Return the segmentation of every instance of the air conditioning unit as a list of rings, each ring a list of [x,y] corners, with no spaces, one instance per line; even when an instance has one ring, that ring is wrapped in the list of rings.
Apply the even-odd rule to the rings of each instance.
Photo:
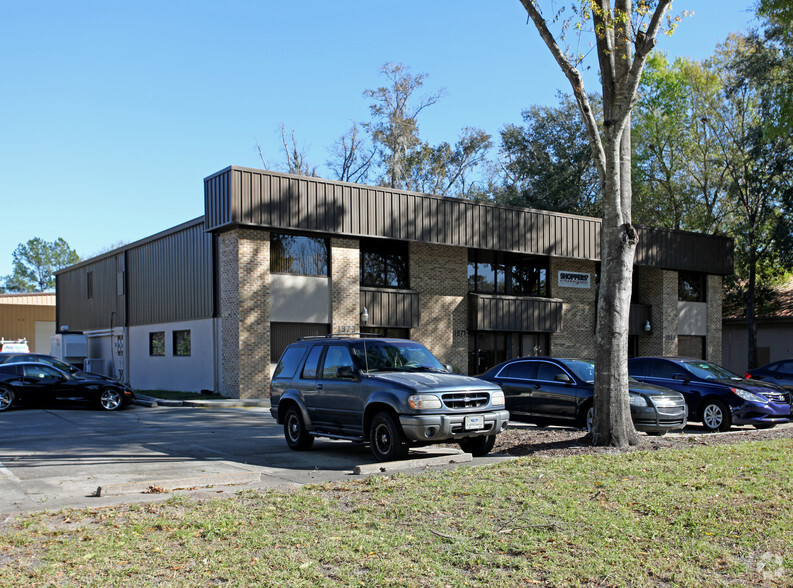
[[[101,375],[108,375],[106,372],[106,367],[107,363],[105,359],[95,358],[86,358],[83,363],[83,367],[84,371],[85,371]]]

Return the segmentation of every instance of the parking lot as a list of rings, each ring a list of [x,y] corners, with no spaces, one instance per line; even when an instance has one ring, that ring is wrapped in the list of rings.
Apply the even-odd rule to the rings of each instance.
[[[356,478],[356,467],[378,472],[380,467],[365,446],[349,442],[318,439],[311,451],[298,453],[287,448],[281,427],[273,420],[267,408],[183,408],[134,406],[120,412],[110,413],[80,408],[16,409],[0,414],[0,518],[16,512],[67,507],[85,507],[162,499],[169,494],[158,492],[178,488],[204,488],[201,492],[230,493],[245,487],[277,487]],[[427,448],[427,454],[411,453],[411,457],[438,457],[437,461],[448,461],[449,453],[458,454],[457,450]],[[487,457],[473,460],[479,464],[500,458]]]

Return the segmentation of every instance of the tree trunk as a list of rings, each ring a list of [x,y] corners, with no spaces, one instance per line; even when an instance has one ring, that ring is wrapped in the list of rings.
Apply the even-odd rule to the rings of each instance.
[[[746,295],[746,312],[748,343],[748,352],[747,361],[748,369],[758,368],[757,349],[756,308],[755,302],[756,284],[756,267],[757,263],[755,247],[755,242],[750,233],[749,242],[749,277]]]

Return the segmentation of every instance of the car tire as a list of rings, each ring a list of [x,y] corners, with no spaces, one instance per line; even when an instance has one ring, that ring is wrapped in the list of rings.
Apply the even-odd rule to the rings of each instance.
[[[284,417],[284,432],[286,443],[291,449],[301,451],[308,450],[313,446],[314,438],[308,431],[305,425],[301,411],[295,406],[290,406],[287,410]]]
[[[701,419],[705,427],[708,431],[715,432],[717,431],[722,432],[728,431],[731,427],[732,421],[731,413],[724,403],[719,400],[713,399],[706,401],[701,410]]]
[[[580,426],[589,433],[592,433],[594,424],[594,408],[592,404],[585,405],[579,418]]]
[[[496,439],[496,435],[489,435],[485,436],[470,437],[459,440],[459,445],[464,452],[472,454],[475,457],[480,457],[488,454],[494,447]]]
[[[409,451],[409,444],[401,428],[395,421],[391,414],[384,412],[380,412],[374,416],[371,422],[369,430],[369,437],[371,450],[375,458],[379,461],[391,461],[403,459],[406,457]]]
[[[8,388],[4,387],[0,387],[0,412],[4,411],[8,409],[13,405],[15,398],[14,392]]]
[[[100,392],[99,401],[99,405],[102,410],[109,411],[113,411],[120,410],[123,406],[123,397],[121,392],[112,388],[105,388]]]
[[[668,431],[664,430],[662,431],[657,431],[647,432],[647,436],[660,437],[665,436]]]

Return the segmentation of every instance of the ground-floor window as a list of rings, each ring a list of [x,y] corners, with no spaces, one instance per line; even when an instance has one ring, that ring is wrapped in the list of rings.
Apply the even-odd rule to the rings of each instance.
[[[149,332],[149,356],[165,356],[165,331]]]
[[[191,356],[191,330],[175,330],[173,333],[173,352],[174,356]]]
[[[678,335],[678,356],[689,357],[700,359],[705,359],[705,336]]]
[[[271,322],[271,362],[276,363],[287,346],[296,341],[302,337],[317,336],[323,336],[330,333],[330,329],[328,324],[316,323],[299,323]]]
[[[548,333],[494,332],[473,331],[469,333],[469,358],[468,373],[472,375],[479,374],[506,360],[519,357],[547,355],[549,347]]]

